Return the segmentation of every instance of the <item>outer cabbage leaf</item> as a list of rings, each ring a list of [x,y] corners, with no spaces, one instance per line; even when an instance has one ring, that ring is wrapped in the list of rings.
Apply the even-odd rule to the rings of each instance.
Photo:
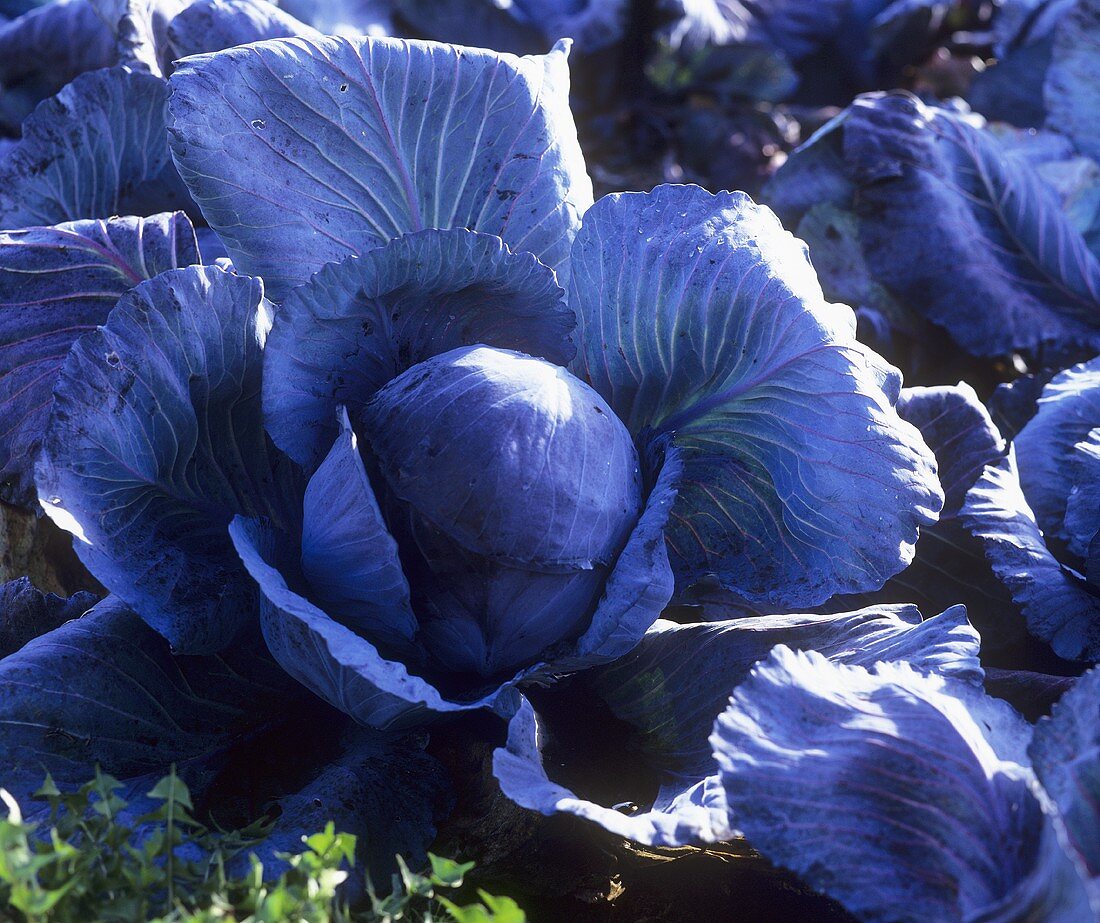
[[[1100,51],[1100,3],[1095,0],[1078,0],[1071,9],[1059,19],[1054,31],[1053,51],[1044,86],[1043,96],[1048,111],[1047,126],[1068,135],[1081,152],[1095,159],[1100,159],[1100,133],[1095,120],[1088,115],[1100,108],[1100,82],[1096,70],[1096,61]]]
[[[973,919],[1077,921],[1093,917],[1080,870],[1064,849],[1061,826],[1029,769],[998,754],[993,736],[1018,730],[989,725],[990,711],[975,717],[943,677],[921,675],[905,664],[880,664],[873,670],[833,664],[817,653],[799,653],[780,647],[735,692],[730,706],[718,719],[711,739],[730,810],[754,847],[775,862],[787,866],[863,920],[906,921]]]
[[[893,294],[943,327],[969,352],[984,355],[1039,348],[1044,342],[1100,343],[1100,264],[1063,214],[1051,190],[1029,166],[1018,159],[1005,157],[994,137],[946,110],[933,110],[904,94],[862,96],[853,104],[843,125],[847,175],[858,184],[857,210],[866,262]]]
[[[161,272],[198,262],[195,234],[182,212],[144,219],[131,217],[81,221],[0,233],[0,498],[9,503],[34,504],[33,468],[52,405],[52,388],[71,345],[80,336],[103,322],[120,296],[138,283]]]
[[[971,684],[980,683],[982,674],[977,658],[979,642],[961,606],[922,622],[919,612],[911,607],[881,607],[832,616],[799,615],[736,619],[720,623],[683,625],[659,620],[636,648],[618,661],[583,675],[583,693],[606,701],[613,715],[630,726],[629,750],[660,777],[660,792],[652,804],[631,815],[580,797],[549,779],[542,763],[538,717],[527,701],[510,723],[507,746],[494,754],[494,770],[505,794],[516,803],[544,814],[571,813],[593,821],[611,832],[648,845],[681,846],[719,842],[733,837],[737,818],[729,816],[708,740],[715,714],[726,704],[731,689],[746,677],[751,667],[778,643],[819,651],[837,662],[870,665],[880,660],[910,660],[918,670],[944,673]]]
[[[1087,438],[1090,431],[1100,425],[1100,357],[1058,373],[1044,388],[1037,402],[1035,414],[1018,433],[1014,441],[1021,485],[1040,526],[1046,534],[1069,540],[1064,524],[1069,496],[1074,485],[1076,466],[1068,461],[1075,456],[1074,446]]]
[[[661,186],[651,193],[608,196],[590,210],[574,245],[569,300],[578,317],[576,374],[590,382],[639,438],[667,434],[682,453],[686,472],[666,537],[680,588],[709,575],[749,600],[781,606],[814,605],[837,593],[875,588],[910,560],[919,527],[933,522],[942,502],[931,455],[916,431],[893,411],[901,376],[854,340],[851,310],[825,302],[803,245],[784,231],[773,215],[741,193],[712,195],[697,187]]]
[[[79,339],[62,368],[38,474],[38,491],[49,516],[77,537],[76,551],[98,580],[129,603],[180,652],[209,653],[231,644],[239,630],[256,617],[256,589],[240,566],[225,530],[235,514],[264,515],[287,528],[299,515],[283,505],[302,494],[289,464],[274,453],[261,426],[260,389],[263,342],[271,321],[261,281],[207,266],[168,271],[126,293],[110,314],[105,325]]]
[[[0,659],[13,653],[30,641],[81,615],[99,601],[93,593],[79,592],[68,598],[42,592],[33,585],[28,577],[22,577],[0,585]]]
[[[958,516],[967,494],[987,465],[1001,460],[1006,444],[970,385],[960,385],[903,389],[897,405],[899,415],[917,427],[936,456],[939,477],[947,498],[939,522],[921,531],[913,563],[891,579],[877,593],[838,597],[826,604],[831,611],[886,602],[916,602],[925,612],[962,602],[966,606],[969,618],[982,635],[983,658],[1008,666],[1034,665],[1038,644],[1029,639],[1025,624],[1009,594],[990,569],[980,542],[963,527]]]
[[[322,34],[266,0],[199,0],[188,6],[174,17],[167,27],[167,33],[174,57],[179,58],[228,48],[261,40],[299,36],[318,41]]]
[[[23,121],[41,101],[61,90],[63,86],[83,72],[116,64],[114,33],[110,23],[103,20],[88,0],[56,0],[47,5],[36,8],[18,19],[0,25],[0,130],[17,134]]]
[[[1100,264],[1059,206],[1056,194],[1023,157],[1008,156],[994,135],[957,113],[927,107],[905,93],[863,95],[793,154],[768,187],[767,196],[788,223],[795,223],[822,198],[856,217],[864,262],[872,278],[905,307],[942,326],[967,350],[978,355],[1004,354],[1019,349],[1036,350],[1045,343],[1100,344],[1097,307],[1100,302]],[[814,248],[815,262],[830,254]]]
[[[1029,752],[1037,775],[1058,806],[1065,823],[1070,841],[1082,859],[1091,878],[1100,880],[1100,668],[1095,668],[1079,679],[1054,708],[1051,716],[1040,721],[1035,730]]]
[[[967,492],[980,476],[986,465],[1000,458],[1005,452],[1005,443],[973,388],[964,382],[954,386],[920,387],[903,389],[897,404],[898,414],[917,428],[936,457],[938,473],[945,495],[945,503],[940,519],[953,518],[962,507]]]
[[[326,263],[364,252],[406,232],[430,228],[464,227],[501,236],[514,251],[527,250],[566,278],[570,243],[592,195],[568,105],[567,44],[560,44],[546,56],[523,58],[429,43],[371,39],[326,38],[320,41],[276,40],[186,60],[172,77],[170,142],[179,170],[240,271],[262,275],[277,301]]]
[[[796,615],[752,617],[705,624],[680,625],[660,620],[637,647],[619,661],[595,671],[585,678],[616,716],[638,730],[642,752],[665,772],[677,775],[704,775],[700,770],[713,771],[710,746],[705,742],[716,714],[725,703],[731,690],[746,678],[752,665],[763,659],[778,643],[799,650],[815,650],[835,662],[870,666],[881,661],[906,662],[919,672],[934,672],[980,686],[984,674],[978,661],[979,637],[968,622],[965,609],[959,605],[925,621],[915,606],[882,606],[834,615]]]
[[[1030,632],[1050,644],[1056,654],[1067,659],[1100,660],[1100,598],[1080,575],[1062,566],[1051,554],[1020,485],[1014,453],[988,467],[968,494],[960,519],[966,529],[982,543],[986,558],[1025,616]]]
[[[41,103],[24,123],[23,138],[0,163],[0,228],[21,228],[117,215],[147,215],[179,209],[195,211],[171,161],[165,132],[164,107],[167,89],[162,79],[118,67],[82,74],[53,97]]]
[[[223,657],[173,657],[166,641],[116,598],[112,596],[81,617],[39,637],[0,662],[0,751],[8,768],[3,785],[18,796],[38,789],[47,770],[59,784],[84,782],[95,764],[121,779],[165,771],[170,764],[201,760],[221,751],[248,732],[277,717],[293,701],[295,693],[256,638]]]
[[[264,411],[266,423],[274,441],[300,464],[313,469],[325,455],[337,434],[337,405],[345,405],[354,420],[377,389],[412,365],[451,349],[476,343],[514,349],[564,364],[576,352],[569,338],[574,322],[552,273],[529,254],[511,252],[498,238],[459,229],[428,230],[404,236],[356,258],[323,268],[305,285],[292,292],[278,312],[265,355]]]
[[[493,771],[506,797],[523,807],[550,816],[559,813],[571,814],[595,823],[614,834],[643,844],[674,847],[721,842],[737,835],[730,825],[723,791],[709,779],[693,785],[683,785],[678,793],[664,793],[650,808],[631,814],[597,804],[550,780],[543,766],[540,749],[541,737],[539,719],[529,701],[525,697],[509,723],[506,746],[494,752]]]

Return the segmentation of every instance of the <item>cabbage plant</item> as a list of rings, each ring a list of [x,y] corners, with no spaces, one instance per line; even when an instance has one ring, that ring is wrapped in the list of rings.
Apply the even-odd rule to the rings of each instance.
[[[0,748],[28,772],[8,781],[17,792],[47,767],[60,785],[83,779],[90,759],[136,786],[175,759],[196,793],[219,799],[218,773],[247,762],[248,748],[295,739],[304,724],[324,736],[307,767],[262,789],[281,804],[285,837],[356,801],[370,805],[344,826],[392,831],[369,841],[371,864],[422,852],[452,796],[422,737],[396,733],[447,713],[489,708],[508,717],[523,709],[522,691],[617,662],[640,643],[670,602],[701,582],[762,605],[788,609],[878,587],[910,560],[919,529],[934,521],[943,499],[932,456],[918,432],[895,413],[901,375],[855,340],[851,309],[825,301],[803,245],[746,195],[672,186],[593,202],[568,105],[567,43],[528,59],[434,43],[311,37],[268,40],[155,67],[160,30],[135,28],[136,7],[119,40],[129,62],[83,74],[37,108],[2,168],[0,253],[0,409],[5,497],[44,506],[109,596],[87,615],[44,634],[2,661]]]
[[[1064,658],[1094,662],[1100,659],[1100,607],[1097,603],[1100,507],[1100,360],[1093,359],[1056,374],[1040,393],[1032,415],[1014,437],[1010,453],[988,464],[967,495],[962,517],[967,529],[978,539],[992,569],[1024,614],[1030,630]]]
[[[831,296],[849,300],[880,328],[914,337],[928,337],[919,324],[926,321],[945,329],[957,346],[974,356],[1094,351],[1098,343],[1097,306],[1100,302],[1100,261],[1062,210],[1057,195],[1026,158],[1014,155],[977,117],[943,106],[929,106],[906,92],[863,94],[798,148],[770,182],[765,196],[782,218],[808,240]]]
[[[51,516],[78,537],[77,550],[93,574],[182,652],[215,654],[260,619],[269,647],[286,670],[364,724],[407,723],[423,711],[506,706],[515,685],[613,660],[635,645],[679,587],[710,579],[760,604],[804,605],[878,585],[907,562],[920,525],[932,522],[942,501],[927,448],[893,410],[900,375],[854,341],[850,309],[824,301],[803,247],[747,197],[677,186],[605,199],[594,207],[565,102],[565,48],[524,59],[424,43],[303,39],[267,42],[181,61],[171,79],[169,142],[178,171],[236,270],[194,266],[160,274],[126,292],[101,327],[79,340],[61,368],[38,474],[38,493]]]

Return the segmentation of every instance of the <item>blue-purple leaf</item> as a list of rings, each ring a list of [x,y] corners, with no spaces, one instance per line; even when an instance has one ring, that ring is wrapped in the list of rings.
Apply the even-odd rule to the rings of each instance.
[[[12,22],[0,24],[0,129],[17,135],[23,121],[41,101],[55,94],[70,81],[85,71],[111,66],[116,63],[114,30],[111,23],[102,19],[90,0],[57,0],[30,11]]]
[[[28,577],[22,577],[0,585],[0,659],[14,653],[31,640],[56,628],[68,621],[80,616],[98,601],[94,593],[80,592],[68,598],[42,592],[33,585]]]
[[[298,695],[255,636],[224,657],[174,657],[166,641],[116,598],[110,596],[85,615],[39,637],[0,661],[0,749],[8,766],[3,785],[18,795],[36,790],[47,770],[58,783],[84,783],[93,765],[122,778],[165,772],[173,762],[198,761],[220,752],[283,712]]]
[[[737,619],[719,623],[684,625],[658,621],[638,646],[618,661],[583,675],[579,693],[604,700],[614,716],[630,727],[628,751],[660,780],[659,794],[648,804],[626,784],[619,792],[624,802],[642,801],[641,810],[627,815],[579,796],[549,779],[540,754],[539,719],[527,701],[511,720],[507,745],[494,754],[494,770],[505,794],[516,803],[544,814],[571,813],[595,822],[611,832],[648,845],[679,846],[713,843],[732,838],[738,819],[729,815],[708,739],[716,714],[726,705],[731,689],[746,677],[751,667],[778,643],[819,651],[837,662],[871,665],[881,660],[909,660],[921,671],[944,673],[971,684],[980,683],[981,671],[977,661],[978,640],[961,607],[922,622],[914,607],[884,607],[833,616],[796,615]]]
[[[131,217],[81,221],[0,233],[0,498],[9,503],[34,504],[33,468],[52,405],[52,388],[71,345],[84,333],[103,323],[120,296],[137,284],[161,272],[199,262],[191,222],[180,212],[143,219]]]
[[[163,111],[168,90],[163,80],[149,74],[116,67],[82,74],[53,97],[42,102],[26,120],[22,138],[0,163],[0,228],[17,228],[57,224],[68,221],[126,215],[144,216],[180,209],[197,214],[169,156]]]
[[[402,234],[427,228],[464,227],[501,236],[513,251],[527,250],[566,278],[570,243],[592,195],[568,105],[567,45],[559,45],[546,56],[523,58],[437,44],[376,39],[327,38],[319,40],[274,40],[186,60],[172,77],[170,138],[176,163],[211,226],[219,233],[239,270],[262,276],[277,301],[327,263],[365,252]]]
[[[1036,773],[1062,814],[1070,842],[1081,857],[1091,878],[1100,881],[1100,668],[1095,668],[1079,679],[1055,706],[1051,715],[1037,724],[1029,751]]]
[[[1062,566],[1047,547],[1041,530],[1021,488],[1014,455],[1010,455],[987,468],[968,494],[960,519],[965,528],[981,542],[986,558],[1000,581],[1006,586],[1025,617],[1031,633],[1050,644],[1055,653],[1067,659],[1100,660],[1100,598],[1081,575]]]
[[[940,677],[922,675],[903,664],[880,664],[872,670],[833,664],[820,655],[779,648],[735,692],[729,708],[718,718],[712,740],[730,811],[752,845],[772,861],[794,870],[813,887],[835,898],[862,921],[904,921],[993,919],[1071,921],[1091,919],[1094,913],[1080,869],[1064,848],[1064,831],[1029,769],[1005,753],[1004,745],[1016,750],[1029,728],[1004,705],[985,698],[980,715],[973,712],[974,703],[956,697],[953,683]]]
[[[1018,433],[1014,441],[1021,486],[1040,527],[1048,535],[1068,539],[1065,524],[1067,505],[1076,474],[1076,465],[1067,462],[1074,456],[1074,446],[1088,439],[1089,432],[1100,425],[1100,357],[1058,373],[1044,388],[1037,402],[1035,414]]]
[[[180,651],[205,654],[226,647],[256,616],[257,593],[234,552],[225,529],[235,514],[263,515],[287,527],[299,518],[300,487],[290,465],[271,449],[261,422],[260,389],[263,344],[272,312],[259,280],[207,266],[168,271],[126,293],[100,328],[82,337],[73,347],[61,373],[37,479],[39,494],[50,517],[77,537],[76,552],[101,583],[125,600]]]
[[[167,32],[174,57],[178,58],[220,50],[261,40],[299,36],[317,40],[321,34],[273,4],[260,0],[198,0],[179,12],[168,25]]]
[[[266,424],[276,444],[309,470],[325,456],[337,434],[337,406],[345,405],[354,421],[378,388],[414,364],[457,347],[480,344],[513,349],[563,364],[576,353],[569,336],[575,324],[551,271],[528,254],[511,252],[498,238],[461,229],[429,230],[403,236],[358,258],[323,268],[306,284],[293,291],[278,311],[265,355],[264,407]]]
[[[779,606],[816,605],[835,593],[875,588],[910,561],[919,526],[931,524],[943,503],[931,455],[916,431],[893,411],[901,375],[853,339],[854,318],[847,306],[826,304],[803,245],[784,231],[772,214],[742,194],[711,195],[696,186],[660,186],[651,193],[608,196],[589,211],[573,249],[570,302],[578,316],[576,373],[595,387],[639,439],[666,434],[683,454],[684,476],[666,535],[680,588],[709,575],[747,599]]]

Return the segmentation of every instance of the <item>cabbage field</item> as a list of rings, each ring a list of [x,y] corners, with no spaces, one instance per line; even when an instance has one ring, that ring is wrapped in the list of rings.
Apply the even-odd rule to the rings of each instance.
[[[1100,508],[1100,0],[279,0],[0,0],[0,684],[0,920],[325,921],[953,921],[1082,923],[1100,918],[1100,667]]]

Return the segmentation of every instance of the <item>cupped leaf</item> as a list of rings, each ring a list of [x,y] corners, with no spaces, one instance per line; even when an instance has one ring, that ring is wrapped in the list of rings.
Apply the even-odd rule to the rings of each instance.
[[[674,577],[664,537],[677,497],[683,475],[683,464],[679,450],[668,444],[656,455],[648,460],[650,469],[659,468],[642,513],[615,564],[588,627],[577,641],[551,660],[551,671],[565,672],[611,662],[634,648],[668,605],[674,591]]]
[[[310,690],[362,724],[382,729],[411,726],[431,719],[433,713],[450,713],[486,708],[508,716],[514,711],[517,693],[514,688],[524,673],[462,701],[449,700],[426,679],[412,673],[406,664],[385,658],[367,638],[356,634],[289,587],[280,568],[290,569],[279,547],[278,537],[265,522],[238,517],[231,523],[229,532],[242,562],[259,587],[261,595],[261,626],[270,651],[287,672]]]
[[[695,186],[661,186],[651,193],[608,196],[590,210],[573,248],[570,302],[578,316],[576,373],[599,391],[636,436],[668,435],[684,457],[684,477],[666,535],[679,587],[710,575],[748,599],[781,606],[814,605],[836,593],[875,588],[909,562],[918,527],[933,522],[942,502],[931,455],[916,430],[898,418],[893,408],[901,376],[853,339],[853,317],[847,306],[826,304],[803,245],[785,232],[771,213],[740,193],[712,195]]]
[[[938,474],[946,498],[940,520],[953,518],[962,507],[967,492],[975,483],[987,464],[997,461],[1005,452],[1005,443],[973,388],[964,382],[954,386],[904,388],[896,406],[899,415],[918,429],[936,458]]]
[[[1094,668],[1079,679],[1055,706],[1051,715],[1036,726],[1029,752],[1037,775],[1057,805],[1065,823],[1070,842],[1082,859],[1090,878],[1100,881],[1100,668]]]
[[[301,567],[315,599],[355,633],[396,641],[412,639],[417,627],[410,603],[409,586],[398,555],[398,545],[388,531],[358,449],[356,437],[345,412],[341,414],[341,432],[326,459],[310,479],[304,492]]]
[[[197,214],[170,158],[165,130],[164,111],[167,87],[160,78],[119,67],[83,73],[54,96],[41,103],[24,123],[22,139],[0,163],[0,228],[21,228],[118,215],[148,215],[181,209]]]
[[[985,556],[999,580],[1006,586],[1025,617],[1030,631],[1039,638],[1049,643],[1056,654],[1067,659],[1100,660],[1100,598],[1080,575],[1062,566],[1051,553],[1021,488],[1014,455],[1010,455],[988,467],[968,495],[959,518],[965,528],[982,543]]]
[[[212,652],[231,644],[237,632],[255,618],[257,596],[224,531],[235,514],[264,515],[288,526],[299,515],[287,507],[301,496],[292,467],[271,449],[261,423],[260,386],[263,341],[269,327],[271,306],[264,298],[261,280],[233,275],[211,266],[168,271],[126,293],[104,324],[75,343],[62,369],[37,479],[39,496],[52,519],[76,536],[79,557],[106,587],[126,601],[181,652]]]
[[[1037,642],[1029,641],[1025,624],[1007,591],[992,572],[980,544],[957,519],[967,492],[979,478],[986,465],[1001,460],[1006,444],[973,389],[962,383],[954,386],[903,389],[897,405],[899,415],[919,429],[924,440],[935,453],[939,478],[947,498],[939,522],[921,531],[913,562],[874,593],[837,597],[827,604],[829,611],[886,602],[914,602],[927,612],[958,603],[965,604],[969,619],[982,636],[983,657],[1008,666],[1030,665]]]
[[[93,593],[79,592],[68,598],[42,592],[33,585],[28,577],[22,577],[0,585],[0,659],[13,653],[30,641],[81,615],[93,606],[98,600]]]
[[[265,422],[276,444],[310,470],[318,464],[337,436],[336,409],[342,404],[356,420],[365,404],[377,390],[410,366],[456,347],[478,344],[508,348],[564,364],[576,353],[569,337],[575,323],[550,270],[528,254],[511,252],[501,239],[460,229],[430,230],[403,236],[362,256],[323,268],[307,284],[295,290],[280,307],[265,354],[264,399]]]
[[[116,597],[109,597],[85,615],[31,641],[19,651],[0,660],[0,750],[7,768],[3,785],[14,793],[35,791],[47,770],[58,783],[84,783],[93,765],[121,778],[164,772],[174,762],[196,761],[214,755],[281,713],[296,695],[257,637],[222,657],[174,657],[166,641]]]
[[[1073,485],[1077,466],[1066,463],[1074,454],[1074,446],[1087,438],[1090,431],[1100,425],[1100,357],[1058,373],[1044,388],[1038,400],[1035,414],[1019,432],[1014,441],[1021,485],[1040,527],[1049,535],[1069,539],[1064,526],[1068,499]]]
[[[711,739],[730,810],[752,845],[772,861],[794,870],[813,887],[835,898],[861,920],[902,921],[981,919],[1070,921],[1090,919],[1093,913],[1079,868],[1064,849],[1061,826],[1028,769],[998,753],[989,711],[976,718],[943,677],[921,675],[905,664],[880,664],[873,670],[833,664],[817,653],[799,653],[780,647],[735,692],[730,706],[718,719]]]
[[[617,662],[582,675],[579,694],[600,699],[632,730],[625,746],[659,778],[660,790],[653,802],[627,814],[580,797],[549,779],[540,752],[539,718],[526,701],[510,722],[507,746],[494,754],[494,770],[505,794],[520,805],[544,814],[569,813],[588,819],[614,833],[648,845],[677,846],[709,844],[733,838],[737,819],[729,814],[708,741],[714,718],[727,702],[731,690],[778,643],[816,650],[836,661],[869,665],[881,660],[910,660],[921,671],[941,672],[972,684],[981,680],[981,669],[977,662],[978,640],[961,606],[923,622],[915,607],[884,607],[834,616],[800,615],[737,619],[720,623],[685,625],[658,621],[638,646]],[[632,803],[641,796],[625,787],[620,794]]]
[[[0,496],[6,503],[34,504],[33,468],[52,405],[52,388],[71,345],[83,334],[103,323],[120,296],[137,284],[167,270],[199,262],[191,222],[180,212],[143,219],[134,217],[81,221],[0,233]]]
[[[198,0],[179,12],[168,25],[167,34],[174,57],[179,58],[203,53],[214,52],[240,45],[268,39],[302,36],[314,40],[321,38],[321,33],[274,5],[263,0]]]
[[[566,279],[570,244],[592,195],[568,105],[567,44],[560,44],[546,56],[523,58],[440,44],[364,38],[274,40],[184,61],[172,78],[170,143],[181,174],[240,270],[262,276],[278,301],[325,264],[367,251],[407,232],[430,228],[464,227],[501,236],[514,251],[528,250]]]
[[[56,0],[48,4],[29,11],[18,19],[0,25],[0,129],[17,135],[23,121],[41,101],[55,94],[70,81],[86,71],[110,66],[116,63],[114,31],[88,0]]]

